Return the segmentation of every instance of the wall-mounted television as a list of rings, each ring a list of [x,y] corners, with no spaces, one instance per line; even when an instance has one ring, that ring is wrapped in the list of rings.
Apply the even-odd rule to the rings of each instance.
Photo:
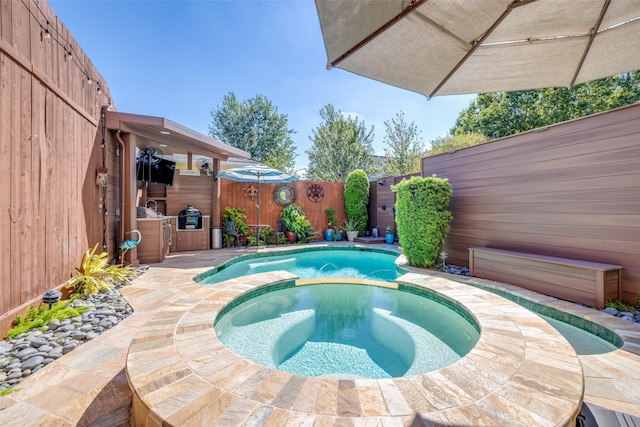
[[[136,166],[136,173],[138,181],[148,182],[167,185],[172,185],[175,169],[176,162],[163,159],[154,159],[154,162],[149,162],[138,160]]]

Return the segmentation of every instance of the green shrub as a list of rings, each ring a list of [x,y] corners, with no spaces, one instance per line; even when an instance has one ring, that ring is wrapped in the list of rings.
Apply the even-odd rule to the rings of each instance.
[[[47,305],[42,305],[38,308],[28,307],[27,311],[22,315],[17,316],[14,327],[7,332],[6,338],[12,338],[22,333],[28,332],[33,329],[44,329],[45,325],[53,319],[61,320],[79,316],[90,307],[84,306],[76,308],[67,306],[77,297],[64,301],[60,301],[52,305],[50,310]]]
[[[265,245],[265,236],[261,234],[260,235],[260,241],[258,244],[256,236],[255,231],[254,232],[249,234],[247,237],[247,246],[250,247],[262,246]]]
[[[226,246],[230,246],[236,242],[233,237],[229,235],[229,233],[226,227],[226,223],[230,221],[234,221],[236,232],[247,236],[246,214],[244,208],[231,208],[227,206],[225,209],[225,213],[222,218],[223,224],[223,240]]]
[[[332,207],[333,208],[328,208],[324,210],[324,211],[328,218],[328,228],[336,230],[338,226],[338,220],[337,220],[335,215],[337,211],[337,209]]]
[[[285,207],[280,214],[280,218],[284,221],[285,229],[286,230],[297,234],[297,218],[300,216],[305,216],[305,215],[301,208],[294,204],[290,204]]]
[[[614,308],[620,312],[629,312],[633,313],[640,305],[640,304],[634,306],[623,303],[621,300],[617,299],[615,300],[608,300],[605,304],[606,307]]]
[[[364,236],[368,221],[368,214],[369,192],[370,183],[367,175],[362,169],[356,169],[347,176],[344,186],[344,197],[346,214],[348,219],[354,221],[358,226],[357,231]]]
[[[275,244],[275,235],[274,230],[271,226],[267,226],[265,227],[260,229],[261,240],[262,240],[267,244]],[[255,234],[255,229],[254,232]]]
[[[66,286],[73,289],[74,292],[86,295],[99,293],[99,292],[111,289],[117,282],[125,285],[129,284],[131,279],[138,276],[138,272],[132,266],[114,265],[109,265],[108,255],[105,251],[97,255],[95,254],[98,247],[98,242],[96,245],[85,253],[82,260],[79,268],[75,269],[75,276],[68,281]]]
[[[312,225],[300,207],[294,204],[290,204],[284,208],[280,215],[281,219],[285,221],[285,230],[295,233],[298,237],[298,243],[305,243],[311,241],[316,231],[314,230]]]
[[[446,236],[450,229],[450,222],[453,218],[451,213],[447,209],[453,189],[447,179],[438,178],[434,175],[428,178],[416,177],[403,181],[391,188],[397,193],[396,214],[397,232],[402,249],[409,264],[413,266],[431,268],[435,267],[439,261],[439,255],[443,248]]]

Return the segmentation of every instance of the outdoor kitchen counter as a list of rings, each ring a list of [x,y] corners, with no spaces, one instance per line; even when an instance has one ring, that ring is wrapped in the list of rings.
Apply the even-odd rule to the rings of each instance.
[[[142,237],[140,243],[137,248],[137,254],[139,262],[144,264],[161,263],[169,252],[171,241],[170,221],[168,217],[161,216],[156,218],[137,218],[137,227],[140,232]]]
[[[210,215],[202,215],[202,227],[197,229],[178,229],[178,216],[169,216],[171,227],[171,244],[170,251],[175,252],[201,250],[206,250],[210,248],[209,238],[210,228]]]

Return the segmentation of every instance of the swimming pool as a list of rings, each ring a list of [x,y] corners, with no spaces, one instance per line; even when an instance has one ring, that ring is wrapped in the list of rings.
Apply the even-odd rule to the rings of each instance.
[[[216,320],[214,328],[220,341],[237,354],[267,367],[299,375],[341,378],[392,378],[434,371],[457,361],[471,350],[479,338],[479,328],[462,306],[445,302],[414,287],[393,288],[358,284],[339,284],[333,283],[301,286],[273,287],[248,294],[221,313]]]
[[[301,279],[335,278],[365,279],[386,281],[390,282],[396,279],[401,273],[395,263],[399,253],[389,251],[358,247],[318,247],[293,250],[270,252],[242,256],[214,268],[197,277],[195,281],[205,286],[215,284],[227,280],[252,274],[267,272],[277,270],[286,270],[296,275]]]

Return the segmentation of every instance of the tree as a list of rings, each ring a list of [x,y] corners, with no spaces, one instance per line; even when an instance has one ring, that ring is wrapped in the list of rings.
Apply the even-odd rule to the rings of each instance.
[[[344,181],[350,172],[356,169],[363,169],[368,175],[374,171],[373,158],[373,127],[367,132],[364,122],[359,121],[358,118],[345,117],[340,110],[337,110],[329,103],[321,109],[319,113],[324,122],[313,130],[309,138],[313,144],[311,148],[306,151],[309,159],[308,174],[311,179],[323,181]]]
[[[431,142],[431,149],[426,152],[426,156],[430,156],[457,150],[458,149],[479,144],[488,140],[488,139],[485,135],[478,133],[468,133],[464,134],[451,135],[444,137],[439,137]]]
[[[480,133],[492,139],[502,137],[620,107],[640,100],[640,71],[636,71],[583,83],[572,88],[549,88],[527,91],[490,93],[478,95],[470,104],[468,108],[460,113],[450,133],[454,135],[470,133]]]
[[[266,97],[259,95],[240,103],[234,93],[230,92],[223,97],[222,105],[211,111],[212,121],[209,127],[209,134],[215,138],[250,153],[253,160],[263,163],[273,168],[290,172],[293,168],[296,148],[291,137],[296,131],[288,129],[288,122],[286,114],[279,114],[277,108]]]
[[[386,134],[383,141],[385,145],[385,159],[383,165],[383,169],[386,176],[400,176],[420,172],[420,160],[425,148],[416,125],[413,121],[409,125],[405,120],[404,114],[402,111],[389,121],[384,122],[386,130]]]

